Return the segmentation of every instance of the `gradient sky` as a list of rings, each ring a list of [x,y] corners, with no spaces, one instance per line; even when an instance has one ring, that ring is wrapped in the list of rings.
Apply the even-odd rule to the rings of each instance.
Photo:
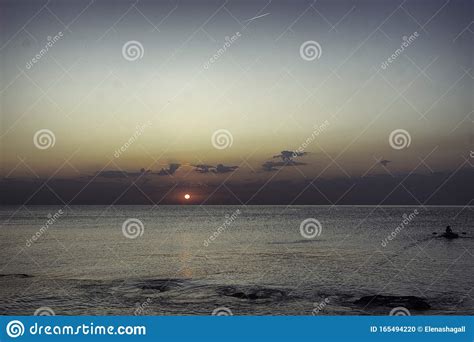
[[[369,174],[453,172],[464,165],[473,149],[472,92],[473,69],[472,1],[95,1],[2,1],[0,7],[1,175],[8,178],[77,178],[94,176],[98,171],[121,170],[134,173],[143,168],[156,172],[174,162],[182,165],[171,177],[152,177],[151,182],[187,182],[191,184],[221,183],[226,176],[241,182],[264,181],[274,176],[276,180],[309,179],[317,177],[358,177]],[[326,119],[329,124],[305,150],[309,154],[295,159],[303,165],[281,167],[273,171],[264,171],[261,165],[283,150],[296,150]],[[411,146],[396,151],[389,145],[389,134],[398,128],[409,131]],[[33,143],[33,136],[39,129],[50,129],[55,135],[55,146],[40,151]],[[143,59],[127,61],[122,54],[122,45],[131,40],[139,41],[144,47]],[[306,62],[300,55],[300,46],[307,40],[317,41],[322,49],[321,58]],[[233,145],[222,150],[212,147],[211,136],[217,129],[225,129],[232,133]],[[404,37],[418,31],[419,37],[384,70],[381,66],[400,46]],[[240,166],[235,172],[200,173],[193,170],[195,164]],[[58,31],[64,36],[30,69],[27,64]],[[116,159],[113,154],[135,133],[137,125],[150,124],[129,148]],[[236,31],[242,34],[219,59],[205,68],[207,62]],[[382,158],[392,161],[384,167],[376,162]]]

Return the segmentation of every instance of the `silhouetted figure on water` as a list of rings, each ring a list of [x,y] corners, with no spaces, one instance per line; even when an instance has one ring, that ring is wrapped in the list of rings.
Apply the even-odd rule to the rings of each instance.
[[[441,236],[445,238],[451,239],[458,238],[459,236],[458,234],[453,232],[450,226],[449,225],[446,227],[445,234],[444,232]]]

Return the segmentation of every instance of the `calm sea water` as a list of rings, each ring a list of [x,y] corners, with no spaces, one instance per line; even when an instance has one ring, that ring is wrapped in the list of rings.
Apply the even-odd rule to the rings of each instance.
[[[387,207],[263,206],[242,207],[232,206],[75,206],[58,211],[62,207],[46,206],[0,207],[0,314],[32,315],[39,307],[50,307],[57,315],[186,315],[190,314],[209,315],[217,308],[227,307],[234,315],[303,315],[388,314],[395,304],[361,305],[353,302],[364,296],[377,295],[419,297],[431,306],[428,310],[410,310],[412,314],[474,314],[472,291],[474,277],[472,208],[452,207]],[[304,238],[300,231],[301,221],[315,217],[321,224],[320,234],[311,239]],[[431,233],[443,231],[448,223],[457,231],[467,233],[458,239],[446,240]],[[137,225],[139,237],[131,238],[133,228],[124,235],[122,223],[132,217],[143,223],[143,230]]]

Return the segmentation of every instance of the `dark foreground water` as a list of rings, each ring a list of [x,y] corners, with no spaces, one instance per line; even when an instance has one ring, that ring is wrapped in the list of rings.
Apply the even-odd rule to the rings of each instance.
[[[227,307],[234,315],[305,315],[388,314],[395,307],[407,307],[412,315],[474,314],[473,287],[474,280],[472,208],[452,207],[388,207],[262,206],[243,207],[231,206],[75,206],[68,208],[32,206],[28,207],[0,207],[0,314],[31,315],[39,308],[50,307],[57,315],[209,315],[217,308]],[[322,225],[315,238],[305,238],[300,231],[301,221],[315,217]],[[433,232],[441,232],[448,223],[457,231],[467,233],[460,238],[451,240],[436,237]],[[128,221],[124,234],[123,223],[130,218],[141,221]],[[362,297],[376,295],[373,299],[356,301]],[[309,229],[303,234],[312,236],[314,232]]]

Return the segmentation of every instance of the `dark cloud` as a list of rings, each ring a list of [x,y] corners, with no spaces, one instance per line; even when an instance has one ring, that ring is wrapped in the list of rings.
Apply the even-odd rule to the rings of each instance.
[[[96,176],[99,177],[113,179],[122,179],[138,177],[146,175],[150,175],[167,176],[174,174],[181,165],[176,163],[171,163],[168,168],[163,168],[157,172],[152,172],[151,170],[147,170],[143,168],[136,172],[131,172],[120,170],[114,170],[100,171],[96,173]],[[88,177],[91,178],[93,177]]]
[[[197,164],[199,165],[194,165],[195,169],[196,172],[203,173],[210,173],[208,172],[217,173],[226,173],[234,171],[239,168],[237,167],[239,166],[228,166],[221,164],[217,164],[217,166],[210,165],[204,164]]]
[[[182,193],[190,192],[200,196],[203,204],[281,204],[331,205],[335,203],[342,205],[420,205],[466,205],[471,202],[474,191],[474,170],[465,168],[454,172],[439,172],[424,174],[373,175],[353,178],[341,177],[328,179],[320,178],[312,180],[255,180],[251,182],[233,181],[229,180],[224,188],[219,184],[179,182],[151,182],[130,187],[128,182],[118,182],[108,178],[96,178],[92,180],[84,178],[64,179],[57,178],[49,179],[0,179],[0,204],[28,205],[71,204],[96,204],[100,205],[117,204],[179,204],[182,200]]]
[[[262,163],[262,168],[266,171],[277,171],[278,169],[276,163],[271,161],[268,161],[263,164]]]
[[[101,171],[96,173],[96,176],[100,177],[109,178],[128,178],[127,172],[123,171]]]
[[[298,166],[307,165],[307,163],[294,161],[293,160],[290,160],[286,161],[282,161],[278,162],[268,161],[261,165],[265,172],[266,171],[275,171],[282,167],[291,166]]]
[[[219,173],[226,173],[231,172],[237,169],[239,167],[237,166],[226,166],[222,164],[218,164],[215,169],[211,170],[212,172]]]
[[[295,161],[294,158],[300,157],[304,156],[308,154],[308,152],[301,152],[295,151],[283,150],[277,155],[273,155],[273,159],[279,158],[282,160],[277,162],[271,161],[267,161],[261,165],[264,171],[275,171],[282,167],[290,166],[307,165],[306,163],[300,162]]]
[[[285,151],[281,151],[279,155],[276,155],[272,157],[275,158],[280,158],[284,161],[290,161],[294,158],[303,156],[309,153],[307,152],[303,152],[293,151],[283,150]]]
[[[96,173],[96,177],[111,178],[115,179],[119,178],[119,179],[123,178],[136,177],[151,173],[151,170],[146,170],[143,168],[138,172],[129,172],[120,170],[116,170],[100,171]]]
[[[192,165],[195,167],[195,171],[201,173],[206,173],[210,172],[210,169],[214,168],[214,166],[205,164],[199,164],[197,165]]]
[[[173,175],[178,169],[181,165],[182,164],[174,163],[170,163],[168,168],[162,168],[159,172],[155,173],[160,176],[166,176]]]

